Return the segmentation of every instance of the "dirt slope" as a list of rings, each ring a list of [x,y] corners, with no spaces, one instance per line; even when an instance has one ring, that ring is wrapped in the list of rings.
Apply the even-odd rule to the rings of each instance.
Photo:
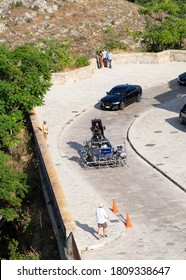
[[[127,1],[121,0],[85,0],[73,2],[64,2],[58,0],[56,10],[50,13],[41,11],[37,6],[31,9],[22,5],[13,6],[6,15],[0,19],[0,43],[9,43],[14,46],[20,44],[31,41],[35,41],[41,38],[59,39],[62,37],[70,37],[74,42],[74,50],[81,54],[84,53],[90,55],[92,55],[98,47],[102,47],[110,39],[115,39],[123,42],[127,46],[127,50],[137,50],[141,45],[136,41],[135,32],[138,31],[143,32],[145,25],[145,20],[143,16],[138,13],[139,7],[136,5]]]

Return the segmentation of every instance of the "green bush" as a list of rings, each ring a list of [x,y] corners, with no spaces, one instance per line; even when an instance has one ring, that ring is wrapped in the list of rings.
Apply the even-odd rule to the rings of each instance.
[[[127,25],[124,29],[124,33],[125,33],[127,37],[132,35],[132,31]]]
[[[106,27],[104,31],[105,34],[112,34],[113,32],[113,27],[110,25],[106,26]]]
[[[123,42],[115,40],[116,39],[110,39],[106,44],[105,49],[112,50],[116,49],[121,50],[126,50],[126,46]]]
[[[143,33],[139,31],[134,31],[133,33],[133,37],[136,43],[140,41],[142,37]]]
[[[75,66],[78,68],[82,67],[87,66],[91,63],[89,63],[89,58],[86,56],[80,56],[76,58],[75,59]]]
[[[32,249],[31,251],[27,251],[22,253],[20,253],[18,246],[19,248],[19,244],[18,241],[17,241],[13,239],[9,242],[8,250],[9,252],[9,260],[39,260],[39,254]]]

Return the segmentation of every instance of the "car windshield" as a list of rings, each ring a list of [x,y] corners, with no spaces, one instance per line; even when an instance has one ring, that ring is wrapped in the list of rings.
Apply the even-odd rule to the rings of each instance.
[[[124,95],[127,89],[127,86],[126,88],[124,87],[116,87],[112,89],[111,89],[109,93],[107,94],[112,95]]]

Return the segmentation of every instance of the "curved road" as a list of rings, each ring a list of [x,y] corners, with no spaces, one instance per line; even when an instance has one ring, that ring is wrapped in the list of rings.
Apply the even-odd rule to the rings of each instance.
[[[67,120],[62,126],[58,120],[56,112],[50,108],[56,109],[59,105],[59,96],[53,100],[51,91],[46,98],[46,106],[37,109],[40,121],[48,116],[49,125],[55,133],[57,148],[53,145],[55,137],[51,135],[48,141],[57,169],[63,170],[63,174],[59,175],[66,192],[68,202],[75,216],[75,219],[85,221],[86,217],[78,217],[77,208],[77,204],[84,200],[85,208],[91,213],[96,209],[89,209],[89,203],[86,191],[82,192],[82,187],[93,190],[100,200],[101,197],[109,206],[114,198],[116,199],[118,208],[123,215],[130,213],[135,229],[129,234],[127,231],[126,236],[122,243],[121,239],[115,240],[114,246],[110,243],[102,250],[97,250],[95,255],[95,251],[85,251],[81,256],[86,259],[186,259],[185,237],[185,228],[182,232],[183,225],[186,224],[185,213],[186,198],[184,193],[171,182],[141,159],[132,149],[126,140],[127,131],[133,121],[145,112],[157,104],[166,102],[177,97],[178,94],[183,93],[185,89],[178,86],[175,79],[169,80],[168,84],[162,81],[161,72],[157,72],[160,77],[159,85],[148,88],[144,86],[143,97],[141,103],[134,103],[125,108],[124,111],[100,111],[96,104],[97,100],[92,95],[94,89],[90,85],[91,93],[89,97],[91,102],[90,106],[84,106],[80,100],[74,100],[79,97],[75,95],[69,101],[68,106],[72,101],[74,109],[70,112],[74,115],[70,119],[70,113]],[[90,139],[91,135],[90,127],[91,123],[91,118],[101,118],[106,128],[105,134],[114,146],[125,143],[127,151],[127,166],[123,167],[114,168],[83,170],[79,164],[79,157],[77,150],[83,145],[83,141]],[[81,90],[84,86],[85,81],[76,84],[63,86],[62,89],[66,88],[75,90],[81,84]],[[61,110],[67,110],[66,105],[60,99]],[[140,67],[148,71],[149,65],[137,65],[136,68]],[[104,86],[97,85],[98,91]],[[175,68],[175,72],[183,72]],[[152,68],[156,71],[157,65]],[[97,201],[95,201],[95,207],[97,207]],[[55,154],[58,149],[58,155]],[[95,107],[91,106],[93,103]]]

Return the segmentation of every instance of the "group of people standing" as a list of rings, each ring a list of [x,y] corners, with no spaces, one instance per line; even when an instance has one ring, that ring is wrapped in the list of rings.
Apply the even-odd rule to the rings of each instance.
[[[97,66],[99,70],[101,68],[104,67],[112,68],[112,54],[109,50],[108,53],[104,48],[103,50],[99,52],[100,51],[97,51],[96,56]]]

